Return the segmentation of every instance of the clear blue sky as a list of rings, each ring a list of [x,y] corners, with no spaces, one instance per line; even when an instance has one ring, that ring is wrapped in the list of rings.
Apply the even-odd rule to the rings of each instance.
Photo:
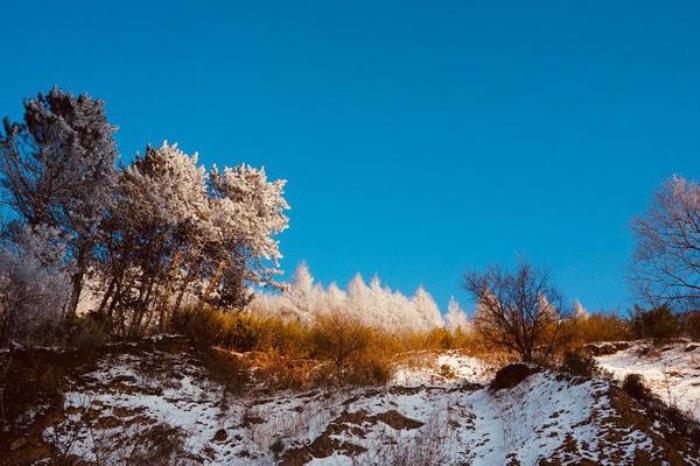
[[[288,179],[291,228],[281,236],[285,269],[292,271],[299,260],[306,259],[317,279],[345,284],[357,270],[368,277],[376,272],[390,285],[409,293],[422,282],[443,307],[452,293],[466,303],[461,287],[461,271],[494,262],[512,264],[521,256],[550,268],[569,298],[579,298],[589,309],[627,307],[633,300],[624,278],[633,243],[629,228],[630,218],[643,211],[652,191],[671,173],[700,178],[700,4],[696,1],[611,1],[295,2],[64,2],[3,0],[1,7],[0,113],[19,117],[21,100],[54,85],[106,99],[110,119],[119,126],[118,145],[126,161],[147,143],[176,140],[185,151],[199,151],[203,163],[265,165],[272,176]]]

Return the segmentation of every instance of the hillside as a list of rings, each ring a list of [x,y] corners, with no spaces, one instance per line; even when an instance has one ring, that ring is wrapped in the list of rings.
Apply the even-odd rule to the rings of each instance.
[[[694,418],[700,422],[700,344],[696,342],[684,341],[657,346],[645,342],[623,343],[620,351],[615,351],[611,354],[598,355],[597,361],[603,368],[611,372],[615,378],[622,380],[628,374],[639,374],[644,377],[646,385],[658,396],[667,403],[678,406],[681,410],[689,412]],[[599,345],[603,350],[605,345]]]
[[[501,373],[498,391],[488,386],[497,369],[477,359],[454,352],[420,354],[398,364],[392,381],[383,387],[344,389],[319,388],[300,392],[271,390],[241,361],[242,355],[218,351],[218,356],[234,363],[225,374],[208,354],[195,349],[181,337],[167,336],[105,348],[88,357],[44,349],[41,358],[54,366],[65,364],[68,381],[65,391],[58,397],[26,396],[27,406],[0,447],[7,464],[220,464],[224,465],[449,464],[499,465],[506,464],[700,464],[697,447],[661,418],[650,418],[641,406],[609,381],[577,378],[539,369]],[[16,350],[15,359],[30,358],[29,353]]]

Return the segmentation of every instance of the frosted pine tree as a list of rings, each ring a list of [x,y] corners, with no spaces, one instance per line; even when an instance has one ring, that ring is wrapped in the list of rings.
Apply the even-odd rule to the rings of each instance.
[[[574,302],[573,309],[573,317],[576,319],[586,319],[589,317],[589,313],[585,307],[583,306],[579,300],[575,300]]]
[[[451,331],[455,331],[459,330],[463,332],[467,331],[469,329],[470,325],[467,314],[464,311],[454,297],[451,297],[448,306],[447,312],[445,316],[445,321],[447,329]]]
[[[72,283],[71,299],[68,308],[71,313],[75,311],[84,285],[84,277],[90,265],[97,240],[98,227],[110,202],[116,179],[115,163],[117,153],[113,135],[115,128],[107,120],[103,102],[83,94],[76,97],[55,87],[47,94],[25,101],[23,122],[13,123],[5,119],[3,132],[0,136],[0,168],[2,186],[9,195],[10,205],[28,225],[34,226],[43,224],[59,229],[67,240],[67,252],[75,261]]]
[[[319,285],[315,284],[312,276],[306,263],[303,262],[298,265],[291,283],[285,288],[281,298],[284,300],[283,307],[302,321],[307,322],[311,321],[325,306],[325,298],[323,288]]]
[[[197,165],[197,155],[188,156],[175,145],[165,143],[159,148],[148,147],[121,175],[116,196],[117,201],[112,208],[103,228],[105,241],[109,245],[110,253],[102,265],[105,282],[105,296],[100,311],[106,311],[110,320],[114,311],[127,312],[132,317],[128,332],[132,334],[139,332],[142,324],[151,320],[151,312],[156,307],[160,310],[159,321],[161,325],[166,317],[165,312],[173,295],[179,303],[186,292],[195,287],[206,290],[207,284],[202,272],[212,261],[205,256],[207,241],[215,234],[206,186],[206,173],[203,167]]]
[[[348,310],[358,316],[361,316],[365,309],[366,309],[369,295],[369,290],[361,274],[357,273],[348,285],[347,290],[347,298]]]
[[[427,330],[438,327],[442,327],[444,323],[438,307],[430,294],[420,285],[414,296],[412,301],[416,311],[416,315],[419,320],[418,328],[421,328]]]
[[[275,236],[288,228],[288,218],[285,213],[289,206],[284,196],[285,180],[269,181],[264,169],[257,169],[244,164],[233,168],[225,167],[221,170],[214,166],[209,177],[212,196],[211,207],[216,214],[221,248],[229,254],[230,264],[237,263],[245,264],[246,279],[257,284],[271,283],[278,270],[279,260],[282,256]]]

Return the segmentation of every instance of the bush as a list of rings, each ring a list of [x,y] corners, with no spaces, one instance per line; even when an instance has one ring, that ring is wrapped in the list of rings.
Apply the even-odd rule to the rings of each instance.
[[[583,351],[568,351],[564,354],[560,369],[560,370],[571,375],[589,378],[597,377],[601,375],[601,370],[595,359],[590,353]]]
[[[241,352],[257,351],[263,354],[256,356],[255,365],[262,369],[258,372],[274,386],[280,388],[300,388],[315,384],[322,379],[342,384],[365,385],[384,383],[391,375],[390,363],[392,355],[397,353],[402,346],[399,338],[362,324],[358,321],[338,312],[327,314],[318,318],[313,324],[303,325],[296,321],[270,316],[258,317],[245,313],[226,312],[209,308],[185,310],[173,319],[173,330],[186,335],[198,346],[205,348],[216,346]],[[419,340],[424,342],[428,339],[423,337]]]
[[[700,341],[700,311],[690,311],[685,313],[681,316],[682,326],[685,334],[691,339]]]
[[[580,346],[590,343],[605,341],[611,341],[630,340],[632,336],[629,322],[615,314],[594,313],[587,317],[570,319],[564,323],[562,333],[565,335],[570,347],[574,348]]]
[[[648,338],[653,340],[657,343],[665,342],[680,335],[681,331],[678,318],[667,305],[662,305],[651,309],[645,310],[639,306],[635,306],[630,319],[631,328],[633,333],[636,338],[644,339]]]
[[[512,388],[518,385],[529,376],[534,373],[539,372],[539,369],[533,368],[525,364],[519,363],[510,364],[500,369],[496,374],[489,386],[491,391],[495,391],[507,388]]]
[[[622,387],[624,391],[634,399],[642,401],[647,401],[652,399],[653,395],[649,389],[644,383],[644,379],[642,375],[638,374],[628,374],[623,381]]]
[[[310,343],[312,357],[333,362],[335,369],[335,376],[340,384],[347,382],[353,385],[360,385],[386,382],[390,373],[387,360],[383,357],[384,352],[380,346],[382,339],[382,333],[363,324],[357,320],[340,313],[332,313],[318,319],[310,332]]]
[[[103,345],[109,338],[109,324],[103,318],[101,314],[91,312],[82,317],[74,317],[69,323],[70,345],[80,349],[93,349]]]

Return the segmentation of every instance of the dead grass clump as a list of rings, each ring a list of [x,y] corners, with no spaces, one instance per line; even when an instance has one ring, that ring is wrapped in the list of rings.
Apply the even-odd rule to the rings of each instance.
[[[357,320],[338,313],[333,313],[319,319],[310,331],[309,342],[312,358],[331,361],[334,365],[336,381],[340,384],[361,385],[369,385],[385,383],[391,375],[390,356],[390,349],[393,345],[389,336],[377,330],[362,324]]]
[[[224,386],[227,392],[233,395],[238,395],[244,392],[250,381],[248,365],[231,353],[220,351],[215,348],[208,348],[200,351],[200,359],[202,364],[207,370],[210,377]]]
[[[318,318],[312,325],[303,325],[298,322],[275,317],[258,317],[243,313],[234,313],[205,308],[182,313],[176,320],[176,331],[184,333],[203,349],[213,346],[244,353],[250,367],[256,367],[256,376],[263,379],[271,388],[301,389],[328,383],[346,385],[371,385],[385,383],[391,376],[391,356],[401,350],[402,345],[397,337],[362,324],[357,320],[337,311]]]

